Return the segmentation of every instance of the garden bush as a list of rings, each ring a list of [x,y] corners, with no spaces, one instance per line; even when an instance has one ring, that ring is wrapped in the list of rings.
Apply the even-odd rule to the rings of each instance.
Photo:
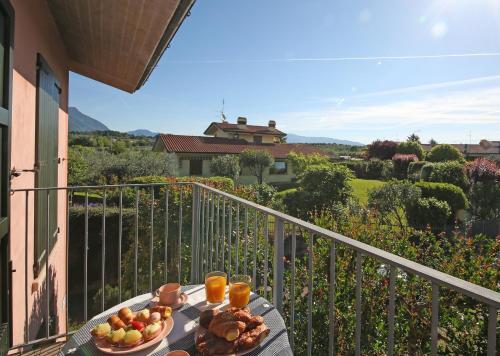
[[[472,185],[469,195],[472,210],[473,218],[481,220],[489,220],[500,219],[500,181],[478,181]]]
[[[456,161],[451,161],[449,162],[433,163],[432,170],[426,181],[434,182],[449,183],[453,184],[461,188],[464,192],[468,190],[469,184],[464,165]],[[427,165],[423,168],[427,167]]]
[[[394,169],[394,177],[400,179],[405,179],[407,178],[409,163],[418,161],[418,157],[414,154],[397,154],[393,156],[392,161]]]
[[[500,170],[498,167],[496,162],[485,158],[476,158],[473,162],[469,162],[466,166],[468,176],[471,183],[480,182],[484,182],[491,181],[500,180]]]
[[[237,181],[239,176],[240,170],[239,159],[237,155],[224,155],[218,156],[213,158],[210,162],[210,170],[212,174],[216,176],[227,177]]]
[[[396,142],[387,140],[381,141],[382,140],[377,140],[369,144],[367,148],[367,155],[370,159],[374,158],[384,160],[390,160],[396,153],[396,149],[398,145]]]
[[[431,162],[459,161],[463,162],[465,161],[463,156],[459,150],[453,146],[448,144],[441,144],[434,146],[431,150],[427,155],[426,159]]]
[[[421,177],[421,175],[422,167],[427,163],[424,161],[418,161],[414,162],[410,162],[409,167],[408,165],[408,170],[407,174],[409,179],[413,181],[419,181]]]
[[[422,167],[421,171],[420,172],[420,179],[424,181],[428,181],[434,167],[434,164],[432,163],[425,162],[425,163]]]
[[[367,161],[349,161],[343,162],[338,164],[346,166],[353,171],[354,175],[358,178],[363,179],[370,179],[387,180],[392,177],[393,169],[391,161],[384,161],[377,159],[371,159]]]
[[[396,149],[396,153],[403,154],[413,154],[417,156],[420,161],[424,158],[424,151],[422,147],[419,142],[413,141],[409,141],[405,142],[400,142]]]
[[[313,165],[328,164],[330,161],[328,156],[317,154],[319,153],[310,154],[308,155],[291,151],[287,156],[287,161],[291,164],[293,171],[296,176],[300,176],[307,168]]]
[[[453,184],[445,183],[422,182],[418,182],[414,185],[420,189],[422,193],[422,197],[427,198],[435,198],[442,201],[446,201],[449,205],[451,209],[452,213],[452,217],[458,218],[457,217],[463,218],[463,214],[456,214],[468,208],[468,201],[466,196],[462,189]]]
[[[433,232],[437,232],[444,231],[448,218],[451,214],[451,209],[447,202],[432,197],[430,198],[420,198],[408,206],[406,212],[409,225],[417,229],[424,230],[429,225]]]

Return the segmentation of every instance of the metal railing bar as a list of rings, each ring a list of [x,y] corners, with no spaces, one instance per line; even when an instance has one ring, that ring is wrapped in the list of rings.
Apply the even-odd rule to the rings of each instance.
[[[394,355],[394,338],[395,308],[395,296],[396,278],[397,270],[395,266],[390,266],[389,279],[389,295],[388,318],[388,355]]]
[[[329,355],[335,355],[335,332],[336,304],[336,243],[333,241],[330,248],[330,265],[329,272],[330,276],[329,291],[329,324],[330,328],[329,335]]]
[[[497,341],[496,332],[497,320],[498,316],[497,314],[498,312],[496,308],[490,306],[488,309],[488,342],[487,347],[488,345],[487,354],[489,356],[493,356],[496,354],[497,350]]]
[[[155,200],[154,187],[151,187],[151,197],[150,220],[150,244],[149,255],[150,253],[149,260],[149,288],[150,292],[153,292],[153,256],[154,234],[154,210]]]
[[[204,250],[205,258],[205,269],[207,273],[210,272],[209,259],[209,242],[210,220],[210,195],[211,193],[207,191],[206,195],[205,210],[206,208],[205,217],[205,233],[204,238],[205,246]]]
[[[265,247],[264,256],[264,299],[267,299],[268,279],[268,274],[269,252],[269,246],[268,248],[269,242],[269,215],[265,213],[264,220],[264,245],[265,243],[264,249]]]
[[[356,315],[355,338],[355,355],[360,355],[361,351],[362,314],[362,271],[363,257],[362,253],[358,251],[356,254],[356,276],[355,299],[355,311]]]
[[[217,193],[217,204],[216,223],[216,242],[215,246],[216,252],[215,250],[216,260],[216,270],[218,267],[217,265],[220,258],[219,252],[220,236],[220,197]]]
[[[230,199],[235,202],[254,208],[263,213],[296,225],[313,232],[318,235],[331,239],[365,255],[373,257],[380,261],[431,281],[437,284],[441,287],[446,287],[466,295],[476,300],[499,309],[500,307],[500,293],[494,291],[474,284],[401,257],[369,245],[299,219],[227,193],[198,183],[192,183],[205,187],[210,190],[217,192],[222,196]]]
[[[232,209],[233,209],[232,205],[232,201],[230,201],[228,209],[229,211],[228,221],[229,220],[228,225],[229,223],[228,232],[228,269],[227,271],[228,279],[232,278],[231,277],[232,257],[232,236],[233,232],[232,227]]]
[[[85,230],[84,263],[84,318],[86,323],[88,320],[88,251],[89,247],[88,246],[89,228],[88,223],[89,217],[88,190],[86,190],[85,195]]]
[[[240,230],[240,206],[238,203],[236,206],[236,231],[235,252],[235,274],[238,275],[239,273],[239,261],[240,263],[239,256],[239,250]]]
[[[245,206],[244,215],[244,229],[243,233],[244,239],[244,274],[247,275],[248,273],[247,257],[248,251],[248,207]]]
[[[68,310],[69,298],[69,235],[70,237],[69,228],[69,222],[70,216],[69,212],[70,202],[70,192],[66,190],[66,223],[65,244],[66,248],[65,265],[65,287],[66,299],[64,302],[66,310]],[[69,314],[68,312],[65,313],[66,331],[67,332],[69,328]]]
[[[257,281],[256,283],[257,275],[257,248],[258,248],[257,244],[258,232],[259,232],[258,225],[258,212],[255,208],[254,211],[254,222],[253,243],[253,269],[252,273],[253,287],[254,292],[256,289]]]
[[[294,350],[294,345],[295,323],[295,298],[296,268],[295,264],[296,254],[296,226],[292,224],[292,231],[291,236],[292,240],[291,245],[291,287],[290,310],[290,345],[293,352]]]
[[[310,233],[309,236],[308,266],[308,290],[307,301],[308,305],[307,312],[308,313],[307,318],[307,353],[309,356],[312,355],[312,321],[313,323],[312,314],[313,287],[313,272],[314,240],[314,234]]]
[[[205,206],[206,194],[205,190],[201,190],[201,231],[200,238],[201,236],[200,243],[201,265],[202,275],[205,274],[206,269],[205,266],[205,250],[204,245],[205,245],[204,241],[205,237]]]
[[[179,220],[178,241],[178,283],[182,285],[181,278],[182,256],[182,236],[183,214],[183,189],[181,185],[179,192]]]
[[[210,203],[211,201],[211,211],[210,232],[210,270],[213,270],[213,264],[214,244],[214,230],[215,204],[215,193],[212,193]]]
[[[169,194],[170,190],[166,187],[165,194],[165,206],[164,227],[164,282],[167,283],[168,279],[168,244],[169,222]]]
[[[26,191],[25,194],[25,267],[25,299],[25,330],[24,341],[27,342],[29,341],[29,323],[28,300],[28,278],[29,265],[28,261],[29,255],[28,257],[29,245],[29,233],[28,229],[29,225],[29,191]]]
[[[431,314],[432,312],[431,319],[431,355],[437,355],[438,332],[439,316],[439,286],[433,282],[432,287],[432,307]]]
[[[226,234],[226,199],[224,196],[223,200],[223,204],[222,211],[223,212],[222,217],[222,231],[221,252],[222,256],[220,269],[221,271],[225,271],[225,254]]]
[[[50,335],[50,284],[49,268],[50,234],[50,194],[51,190],[46,192],[47,197],[46,206],[46,240],[45,266],[45,278],[46,300],[45,320],[46,326],[46,337],[47,339]]]
[[[139,189],[137,186],[136,188],[135,212],[135,225],[134,248],[134,296],[138,296],[138,247],[139,225]]]
[[[106,244],[105,240],[106,238],[106,212],[107,196],[107,192],[108,191],[104,190],[103,198],[102,217],[102,239],[101,250],[102,256],[101,260],[102,264],[101,268],[101,306],[103,312],[105,309],[105,276]]]
[[[11,194],[12,193],[30,191],[44,191],[51,190],[49,191],[68,190],[80,190],[95,189],[100,190],[118,188],[124,188],[128,187],[137,188],[144,188],[153,186],[158,187],[164,186],[187,185],[197,184],[199,183],[187,182],[176,182],[174,183],[166,182],[163,183],[131,183],[108,185],[91,185],[75,186],[53,187],[42,187],[22,188],[10,189]]]
[[[122,273],[121,269],[122,257],[121,259],[122,251],[123,228],[123,188],[120,188],[119,199],[119,224],[118,229],[119,227],[118,234],[118,279],[119,299],[120,304],[122,301]]]

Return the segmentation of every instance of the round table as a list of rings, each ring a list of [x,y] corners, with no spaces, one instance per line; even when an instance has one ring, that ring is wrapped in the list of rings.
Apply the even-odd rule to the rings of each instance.
[[[172,316],[174,320],[174,327],[172,331],[161,343],[139,352],[130,354],[134,356],[147,355],[162,356],[173,350],[186,350],[192,355],[196,354],[194,334],[199,322],[199,315],[201,310],[206,307],[204,285],[183,286],[182,291],[188,295],[188,300],[182,308],[175,310]],[[289,343],[285,324],[280,314],[267,300],[252,293],[249,304],[252,314],[261,315],[270,330],[270,335],[262,342],[260,346],[246,355],[275,355],[284,356],[293,355]],[[148,306],[152,297],[150,292],[131,299],[105,311],[91,319],[88,323],[72,336],[61,351],[60,355],[97,355],[101,354],[94,345],[90,332],[95,325],[106,322],[109,316],[117,313],[119,309],[126,306],[136,312]],[[228,303],[227,298],[223,305]]]

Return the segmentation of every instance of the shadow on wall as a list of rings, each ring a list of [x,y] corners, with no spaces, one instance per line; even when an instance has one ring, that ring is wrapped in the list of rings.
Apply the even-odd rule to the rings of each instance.
[[[41,287],[35,293],[35,297],[32,308],[28,325],[29,329],[29,339],[30,341],[45,337],[47,336],[47,330],[49,331],[49,335],[54,335],[59,333],[60,329],[57,303],[58,297],[57,272],[53,266],[49,266],[49,275],[48,283],[49,289],[47,290],[46,280],[42,281]],[[49,312],[48,321],[46,316],[47,307],[47,296],[49,301],[48,308]]]

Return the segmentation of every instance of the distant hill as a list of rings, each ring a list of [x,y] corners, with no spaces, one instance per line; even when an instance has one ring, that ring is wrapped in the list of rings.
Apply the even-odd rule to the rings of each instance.
[[[69,107],[69,132],[77,132],[100,131],[109,131],[108,127],[99,121],[89,116],[82,113],[75,107]]]
[[[365,144],[358,142],[326,137],[316,137],[302,136],[294,134],[287,134],[286,139],[287,143],[308,143],[310,144],[315,143],[338,144],[348,145],[355,146],[364,146]]]
[[[156,132],[153,132],[149,130],[145,129],[139,129],[135,130],[126,132],[130,135],[137,136],[155,137],[160,133]]]

